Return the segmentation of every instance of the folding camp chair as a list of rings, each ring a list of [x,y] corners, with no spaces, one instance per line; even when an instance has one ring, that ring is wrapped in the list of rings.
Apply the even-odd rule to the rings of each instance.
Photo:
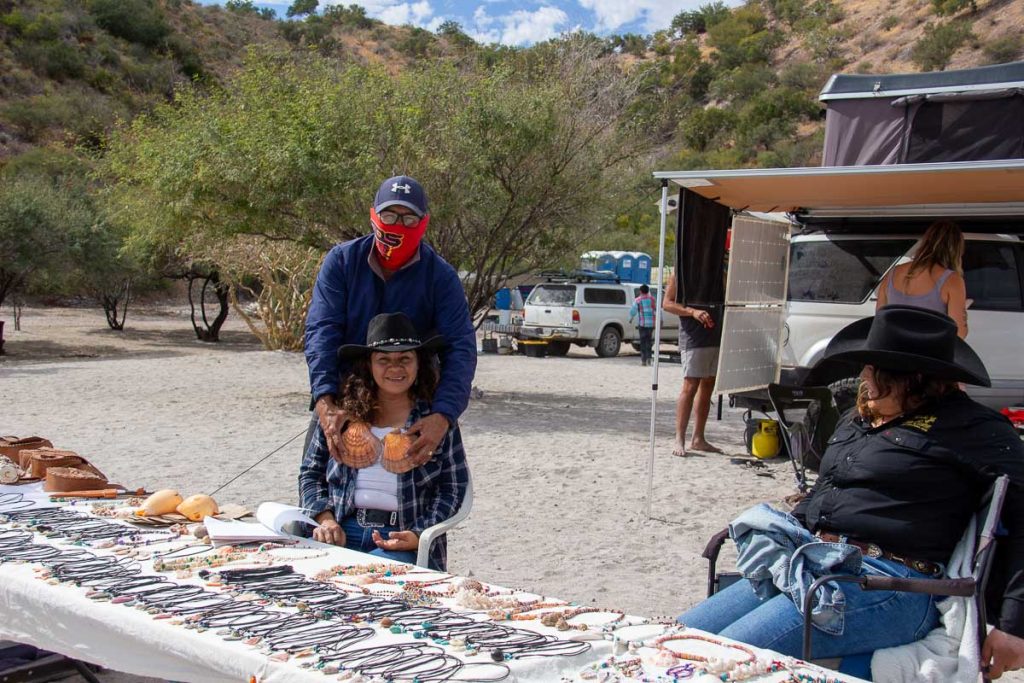
[[[1001,474],[993,483],[976,516],[976,540],[971,577],[952,579],[918,579],[887,577],[874,575],[854,576],[843,574],[822,576],[812,584],[805,597],[803,608],[803,659],[810,662],[812,634],[811,612],[814,596],[820,586],[830,581],[856,583],[864,590],[887,590],[945,596],[970,597],[974,599],[978,612],[978,632],[979,652],[987,633],[987,615],[985,594],[997,544],[996,531],[1009,484],[1009,477]],[[712,536],[701,556],[709,561],[708,586],[708,597],[738,580],[741,576],[735,572],[716,574],[716,563],[723,544],[728,535],[728,528]]]
[[[828,441],[839,422],[840,416],[831,392],[827,387],[796,387],[769,383],[768,388],[769,399],[778,418],[783,435],[783,442],[793,466],[799,492],[806,492],[810,487],[807,471],[817,472]],[[798,411],[803,411],[799,419],[795,419],[794,414]]]

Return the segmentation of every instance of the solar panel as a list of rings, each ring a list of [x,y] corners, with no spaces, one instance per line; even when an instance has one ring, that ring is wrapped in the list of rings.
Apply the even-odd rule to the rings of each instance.
[[[788,255],[790,243],[788,237],[790,225],[786,223],[738,216],[733,221],[726,290],[726,305],[770,304],[785,305]]]
[[[722,342],[715,389],[715,393],[730,393],[758,389],[778,381],[780,364],[780,344],[785,307],[727,307],[724,314]]]

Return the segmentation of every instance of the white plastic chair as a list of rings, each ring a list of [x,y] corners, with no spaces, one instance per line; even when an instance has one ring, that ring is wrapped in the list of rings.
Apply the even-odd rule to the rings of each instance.
[[[471,511],[473,500],[473,487],[471,473],[467,472],[467,483],[464,497],[458,511],[451,517],[439,523],[424,530],[420,535],[417,556],[415,564],[422,567],[427,567],[430,547],[435,539],[457,525],[467,517]]]

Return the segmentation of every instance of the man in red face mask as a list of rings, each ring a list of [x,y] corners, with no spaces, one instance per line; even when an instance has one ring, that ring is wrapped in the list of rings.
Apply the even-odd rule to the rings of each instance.
[[[396,271],[406,264],[416,255],[430,219],[426,195],[419,183],[407,176],[399,176],[385,181],[378,190],[370,215],[374,236],[377,259],[386,271]]]
[[[413,321],[423,339],[435,333],[443,336],[448,345],[440,354],[440,381],[429,413],[407,429],[417,437],[409,453],[417,460],[427,462],[447,431],[467,407],[476,363],[476,339],[464,291],[456,271],[423,240],[430,218],[427,194],[417,180],[403,174],[383,181],[368,212],[373,233],[335,246],[327,255],[317,277],[306,321],[305,348],[315,415],[311,423],[304,454],[309,456],[311,439],[322,438],[333,457],[340,459],[342,450],[341,436],[348,419],[334,400],[349,372],[349,364],[336,355],[342,344],[364,344],[370,319],[379,314],[403,312]]]

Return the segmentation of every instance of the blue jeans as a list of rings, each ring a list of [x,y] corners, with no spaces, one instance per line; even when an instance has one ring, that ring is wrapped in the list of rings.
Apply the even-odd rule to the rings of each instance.
[[[400,530],[396,526],[361,526],[353,513],[341,520],[340,524],[346,536],[345,547],[372,555],[410,564],[415,564],[417,553],[413,551],[390,551],[378,548],[371,537],[374,530],[378,531],[385,540],[390,532]]]
[[[840,672],[870,679],[870,653],[877,649],[918,641],[939,624],[939,613],[935,605],[936,598],[928,595],[888,591],[863,591],[855,584],[841,583],[846,598],[845,627],[842,635],[831,636],[815,628],[812,639],[812,655],[814,659],[844,657]],[[802,640],[803,618],[790,599],[782,593],[761,601],[756,595],[749,581],[742,579],[679,616],[678,620],[686,625],[756,646],[796,657],[802,656]],[[864,557],[864,572],[889,576],[915,578],[930,578],[899,563],[883,559]]]

